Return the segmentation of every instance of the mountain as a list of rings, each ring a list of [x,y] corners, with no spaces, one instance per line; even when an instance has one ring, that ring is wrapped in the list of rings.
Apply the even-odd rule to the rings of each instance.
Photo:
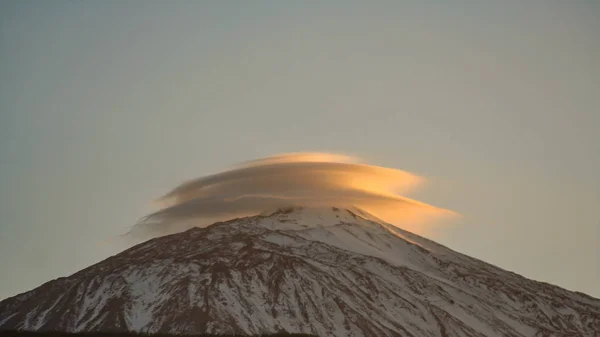
[[[182,335],[175,334],[159,333],[124,332],[74,332],[52,331],[0,331],[0,337],[182,337]],[[314,335],[304,334],[276,333],[274,334],[266,334],[256,335],[253,337],[319,337]],[[184,336],[188,337],[240,337],[240,335],[208,334],[192,334]]]
[[[33,290],[0,302],[0,330],[125,331],[184,333],[227,333],[302,332],[323,336],[600,336],[600,300],[548,284],[534,281],[456,252],[434,242],[387,224],[357,209],[332,208],[291,208],[257,216],[237,219],[150,240],[67,277],[51,281]]]

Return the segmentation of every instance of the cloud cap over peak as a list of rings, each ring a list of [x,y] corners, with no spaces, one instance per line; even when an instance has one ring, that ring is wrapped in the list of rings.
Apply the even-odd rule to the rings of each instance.
[[[290,153],[249,161],[230,170],[188,181],[178,186],[157,200],[160,209],[144,218],[134,227],[134,231],[150,231],[152,235],[164,235],[195,227],[202,227],[212,223],[237,217],[255,215],[277,208],[289,206],[312,207],[328,206],[361,208],[379,217],[410,230],[416,231],[430,219],[444,215],[450,215],[455,213],[402,196],[421,184],[424,179],[405,171],[358,163],[357,159],[342,155],[323,153]]]

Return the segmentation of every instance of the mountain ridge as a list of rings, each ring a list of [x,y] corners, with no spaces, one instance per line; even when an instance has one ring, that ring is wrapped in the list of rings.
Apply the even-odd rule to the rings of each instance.
[[[68,331],[94,331],[107,328],[151,332],[202,333],[254,333],[286,331],[338,336],[596,336],[600,330],[600,300],[545,283],[537,282],[454,251],[432,241],[382,222],[371,220],[367,213],[333,207],[320,209],[290,208],[258,216],[235,219],[146,241],[67,277],[48,282],[36,289],[0,302],[0,328],[24,328],[33,330],[59,328]]]

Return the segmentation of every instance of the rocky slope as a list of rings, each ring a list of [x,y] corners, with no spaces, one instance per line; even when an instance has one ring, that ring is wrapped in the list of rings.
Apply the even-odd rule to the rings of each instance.
[[[147,332],[197,333],[257,333],[282,331],[311,333],[324,336],[600,336],[600,300],[544,283],[536,282],[453,251],[431,241],[384,223],[359,210],[322,209],[287,209],[259,216],[234,220],[147,241],[73,275],[49,282],[31,291],[0,302],[0,329],[88,331],[109,330],[133,330]]]

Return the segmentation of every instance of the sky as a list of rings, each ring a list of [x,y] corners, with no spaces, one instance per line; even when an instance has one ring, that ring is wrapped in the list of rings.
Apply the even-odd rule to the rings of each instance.
[[[66,1],[5,0],[0,2],[0,271],[0,298],[5,298],[70,274],[117,252],[106,241],[129,230],[143,216],[153,211],[151,202],[184,181],[222,171],[238,163],[281,153],[307,151],[357,156],[370,164],[404,170],[425,178],[425,185],[407,196],[461,214],[460,219],[439,228],[430,238],[461,252],[529,277],[600,297],[600,66],[600,2],[589,0],[549,0],[478,2],[454,0],[408,1],[161,1],[146,0]]]

